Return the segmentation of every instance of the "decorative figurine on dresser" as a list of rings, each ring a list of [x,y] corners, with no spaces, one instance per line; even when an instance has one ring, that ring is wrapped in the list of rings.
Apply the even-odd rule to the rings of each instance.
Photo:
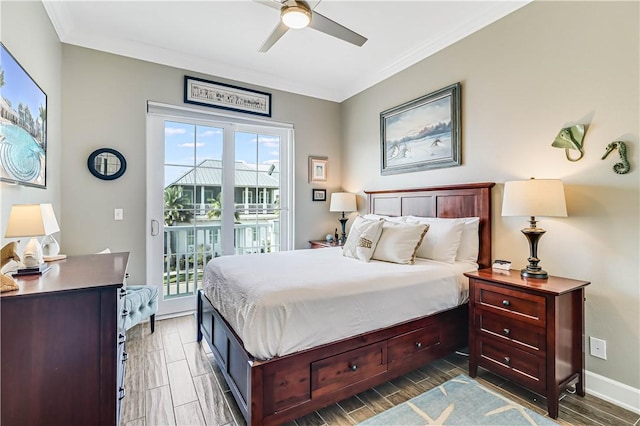
[[[0,390],[1,396],[0,425],[78,425],[113,426],[119,424],[121,401],[124,397],[124,364],[126,360],[124,319],[125,277],[129,256],[127,252],[97,255],[73,256],[51,263],[48,273],[15,277],[19,289],[0,294],[0,346],[2,350],[0,368]]]
[[[469,375],[475,377],[480,366],[511,380],[547,398],[549,416],[555,420],[558,416],[560,394],[567,388],[575,386],[576,394],[585,396],[584,353],[584,289],[590,282],[550,276],[545,279],[524,277],[519,271],[484,269],[463,274],[469,278]]]

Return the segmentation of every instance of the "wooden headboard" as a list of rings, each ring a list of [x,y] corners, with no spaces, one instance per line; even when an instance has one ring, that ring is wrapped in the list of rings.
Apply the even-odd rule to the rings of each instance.
[[[396,216],[405,216],[410,215],[426,217],[456,218],[469,217],[480,217],[479,234],[480,244],[478,262],[480,268],[491,267],[491,189],[495,184],[491,182],[486,182],[411,189],[372,191],[364,191],[367,195],[367,212],[381,215]]]

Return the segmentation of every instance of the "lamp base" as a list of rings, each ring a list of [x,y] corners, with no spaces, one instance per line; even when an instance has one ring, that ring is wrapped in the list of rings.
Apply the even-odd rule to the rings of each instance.
[[[525,268],[521,270],[521,276],[524,278],[531,278],[548,279],[548,274],[537,264],[541,261],[537,256],[537,249],[538,241],[546,231],[543,229],[537,227],[535,217],[531,217],[530,222],[530,227],[520,230],[528,239],[530,247],[530,256],[528,259],[529,265]]]
[[[348,220],[348,218],[344,217],[344,212],[343,214],[343,218],[342,216],[339,220],[341,224],[341,237],[339,241],[340,246],[341,245],[344,245],[346,241],[346,233],[345,226],[346,228],[346,223]]]
[[[521,276],[524,278],[532,278],[547,279],[548,277],[548,273],[542,269],[538,268],[538,270],[530,270],[529,268],[525,268],[521,270]]]

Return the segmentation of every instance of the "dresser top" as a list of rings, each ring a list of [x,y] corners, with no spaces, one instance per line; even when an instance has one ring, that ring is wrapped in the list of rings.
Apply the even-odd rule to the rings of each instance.
[[[42,275],[28,275],[14,278],[20,289],[13,291],[0,293],[0,297],[5,298],[11,297],[35,295],[43,293],[49,293],[100,287],[123,287],[128,262],[129,252],[100,254],[76,256],[70,256],[63,260],[48,262],[50,269]]]
[[[530,278],[526,278],[522,277],[519,270],[511,270],[507,271],[499,270],[495,270],[487,268],[476,271],[463,274],[470,278],[484,279],[493,282],[544,293],[548,293],[556,295],[567,293],[590,284],[588,281],[577,280],[566,278],[550,276],[546,279]]]

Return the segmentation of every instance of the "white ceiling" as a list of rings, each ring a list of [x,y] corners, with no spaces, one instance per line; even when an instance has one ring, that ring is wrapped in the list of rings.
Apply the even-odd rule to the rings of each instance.
[[[259,48],[279,21],[279,11],[250,0],[166,1],[54,1],[42,1],[61,42],[257,85],[340,102],[408,67],[525,5],[532,0],[490,1],[408,1],[326,0],[309,2],[314,10],[369,39],[361,48],[309,28],[289,31],[266,53],[258,53]]]

